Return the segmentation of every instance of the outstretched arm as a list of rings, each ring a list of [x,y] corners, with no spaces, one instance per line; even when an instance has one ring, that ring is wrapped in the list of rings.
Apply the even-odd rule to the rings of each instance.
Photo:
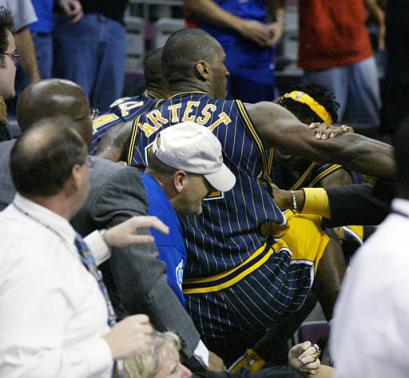
[[[246,104],[246,108],[255,128],[266,147],[277,147],[285,149],[291,153],[315,161],[338,163],[349,169],[377,177],[393,178],[395,174],[395,165],[392,146],[386,144],[358,134],[344,134],[338,137],[324,140],[314,138],[314,132],[288,111],[279,105],[268,102],[262,102],[255,104]]]

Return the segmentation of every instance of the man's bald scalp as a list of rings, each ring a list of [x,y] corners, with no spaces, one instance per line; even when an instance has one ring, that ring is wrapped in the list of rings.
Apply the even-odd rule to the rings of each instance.
[[[200,29],[195,29],[183,29],[171,34],[166,43],[163,49],[162,58],[162,65],[165,77],[171,85],[176,82],[181,82],[194,78],[195,72],[194,68],[196,63],[200,60],[211,62],[213,61],[218,50],[221,48],[219,43],[208,33]]]
[[[29,85],[22,93],[19,97],[17,104],[17,119],[20,127],[24,132],[35,123],[47,117],[64,115],[69,117],[75,115],[76,107],[80,106],[86,99],[84,94],[80,86],[68,80],[58,79],[45,80]]]

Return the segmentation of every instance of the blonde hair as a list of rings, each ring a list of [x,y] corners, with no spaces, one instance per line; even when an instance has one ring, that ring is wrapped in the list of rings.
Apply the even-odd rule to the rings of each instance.
[[[159,371],[160,367],[160,362],[165,356],[167,352],[165,345],[169,344],[174,347],[179,351],[181,346],[180,338],[174,332],[163,332],[165,333],[155,332],[152,345],[146,352],[138,354],[137,356],[132,359],[126,360],[124,364],[125,378],[154,378]]]

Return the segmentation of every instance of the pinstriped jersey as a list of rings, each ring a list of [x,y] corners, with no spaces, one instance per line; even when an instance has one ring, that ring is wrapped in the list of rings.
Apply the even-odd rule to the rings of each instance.
[[[320,181],[334,172],[340,169],[345,169],[341,165],[329,163],[324,164],[310,161],[298,158],[294,161],[292,157],[291,160],[292,164],[287,161],[275,151],[272,165],[275,168],[270,171],[273,182],[281,188],[287,190],[294,190],[305,187],[316,187]],[[347,170],[348,174],[351,176],[353,183],[358,183],[362,182],[362,176],[358,173]]]
[[[224,162],[236,176],[237,180],[235,187],[227,193],[213,193],[203,202],[203,211],[202,215],[181,216],[182,227],[186,238],[189,259],[185,272],[186,277],[206,277],[235,267],[245,260],[265,242],[261,233],[261,227],[268,221],[284,223],[284,217],[271,196],[269,187],[266,182],[270,179],[267,174],[267,161],[263,145],[253,126],[241,101],[226,101],[214,99],[201,92],[190,92],[176,95],[167,100],[161,101],[154,110],[141,116],[134,126],[127,164],[140,167],[146,166],[147,158],[147,150],[158,132],[167,127],[185,121],[192,121],[207,127],[217,136],[222,145]]]
[[[107,133],[110,130],[117,125],[125,122],[132,121],[142,114],[150,111],[158,100],[157,99],[142,95],[142,96],[120,98],[111,105],[109,111],[96,118],[93,122],[93,132],[91,148],[91,153],[93,156],[96,152],[97,148],[101,141]]]
[[[314,162],[309,162],[305,160],[298,159],[299,163],[304,165],[304,169],[301,170],[298,177],[293,175],[297,170],[292,165],[285,162],[279,157],[275,156],[274,161],[272,175],[273,182],[281,188],[287,190],[294,190],[305,187],[313,187],[317,186],[318,182],[332,173],[343,168],[341,165],[335,164],[321,164]]]

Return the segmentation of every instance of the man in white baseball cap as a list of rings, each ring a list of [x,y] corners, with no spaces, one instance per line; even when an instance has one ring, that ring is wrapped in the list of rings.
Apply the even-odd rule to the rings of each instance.
[[[218,191],[224,192],[232,189],[236,180],[234,175],[230,170],[223,162],[222,147],[216,136],[209,130],[205,127],[192,122],[184,122],[166,129],[159,133],[152,146],[152,153],[148,160],[148,165],[151,166],[152,156],[169,167],[181,171],[177,177],[181,178],[185,178],[192,174],[203,177],[207,182],[206,187],[210,186]],[[174,208],[178,211],[178,203]],[[204,181],[198,177],[197,181]],[[175,190],[181,189],[178,185]],[[182,193],[183,189],[177,192]],[[199,196],[199,193],[192,193]]]
[[[180,224],[176,214],[200,214],[202,210],[202,201],[210,193],[214,191],[226,192],[232,189],[236,181],[235,176],[223,162],[222,147],[216,136],[205,127],[192,122],[184,122],[165,129],[158,134],[152,145],[148,147],[147,154],[148,168],[140,175],[145,188],[148,205],[148,215],[154,215],[164,222],[170,229],[169,234],[164,237],[159,233],[152,231],[161,260],[167,263],[168,283],[184,305],[185,302],[182,290],[183,272],[187,257],[185,243]],[[204,355],[208,355],[207,349],[201,344],[205,351]],[[213,361],[218,357],[212,356]]]

